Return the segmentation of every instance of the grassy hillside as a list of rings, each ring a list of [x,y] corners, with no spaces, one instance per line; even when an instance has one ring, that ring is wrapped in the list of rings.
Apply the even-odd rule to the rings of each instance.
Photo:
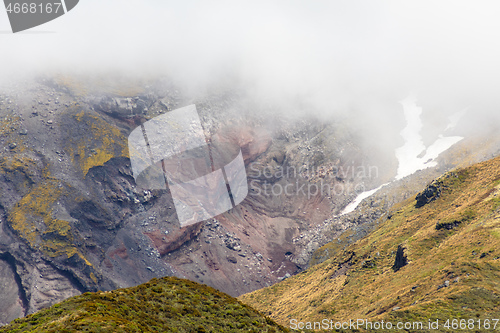
[[[429,319],[439,320],[441,331],[447,319],[474,320],[474,330],[478,331],[479,320],[500,318],[500,157],[489,161],[446,174],[428,186],[418,200],[412,198],[392,209],[369,235],[352,243],[342,239],[330,243],[318,251],[321,257],[328,253],[328,259],[302,273],[273,286],[241,296],[241,300],[288,327],[291,319],[304,322],[320,321],[325,318],[334,322],[360,318],[373,321],[382,320],[394,322],[423,321],[425,329]],[[458,331],[451,328],[447,331]]]
[[[8,326],[0,328],[0,332],[34,332],[38,333],[51,332],[57,333],[72,332],[232,332],[283,332],[287,330],[235,299],[210,287],[185,280],[169,277],[161,279],[154,279],[147,283],[136,287],[107,292],[87,293],[72,298],[36,313],[25,318],[17,319]]]

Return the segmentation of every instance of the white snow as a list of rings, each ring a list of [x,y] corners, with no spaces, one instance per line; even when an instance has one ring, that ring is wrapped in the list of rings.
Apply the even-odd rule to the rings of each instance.
[[[374,189],[360,193],[355,199],[344,208],[340,215],[344,215],[349,213],[355,210],[360,203],[365,199],[369,197],[375,193],[380,189],[390,183],[386,183]]]
[[[423,109],[416,105],[416,99],[414,95],[412,95],[400,102],[402,105],[407,125],[400,133],[404,140],[405,144],[394,151],[399,163],[397,174],[395,179],[398,180],[414,173],[419,170],[435,166],[437,165],[436,158],[443,152],[447,150],[456,143],[463,139],[463,137],[457,136],[452,136],[446,137],[440,134],[435,142],[428,147],[425,147],[420,133],[422,129],[423,125],[420,117]],[[389,183],[386,183],[374,189],[360,193],[353,201],[344,208],[340,215],[344,215],[354,211],[361,202],[375,193]],[[467,110],[464,110],[449,117],[449,123],[445,129],[445,132],[450,129],[454,128]]]
[[[440,154],[448,149],[456,143],[463,139],[463,137],[455,136],[445,137],[441,134],[436,141],[428,147],[425,147],[420,133],[422,129],[422,122],[420,118],[423,109],[417,106],[415,97],[412,95],[400,102],[403,106],[405,117],[407,122],[407,126],[400,133],[405,142],[403,146],[396,149],[395,153],[399,163],[396,179],[400,179],[412,174],[417,171],[437,165],[436,159]],[[450,122],[446,128],[446,130],[454,127],[465,111],[450,117]]]

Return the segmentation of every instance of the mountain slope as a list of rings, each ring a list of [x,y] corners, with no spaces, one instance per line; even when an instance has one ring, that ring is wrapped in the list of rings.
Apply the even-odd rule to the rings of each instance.
[[[237,300],[210,287],[186,280],[175,278],[154,279],[147,283],[136,287],[108,292],[87,293],[72,298],[24,318],[16,320],[8,326],[1,328],[0,332],[167,332],[283,332],[288,331]]]
[[[259,191],[270,184],[277,187],[293,182],[309,183],[303,174],[291,179],[264,176],[262,171],[278,168],[298,170],[313,156],[316,162],[306,163],[315,170],[327,166],[340,168],[369,162],[348,130],[334,123],[326,127],[316,120],[281,119],[280,124],[269,120],[269,115],[261,116],[238,97],[238,92],[229,87],[189,96],[167,79],[138,80],[55,77],[30,80],[0,88],[0,292],[3,296],[0,306],[0,324],[34,312],[69,297],[88,291],[109,290],[137,285],[155,277],[176,276],[207,284],[234,296],[273,284],[286,274],[295,274],[307,263],[309,251],[301,255],[307,244],[290,242],[292,238],[307,234],[331,215],[336,203],[349,202],[350,196],[340,195],[330,198],[325,195],[310,197],[306,194],[276,195],[249,195],[241,205],[213,219],[181,229],[170,191],[139,188],[134,180],[128,153],[128,136],[133,129],[149,119],[186,105],[195,104],[212,144],[230,143],[242,151],[252,188]],[[348,174],[345,179],[329,177],[328,183],[348,181],[352,186],[368,181]]]
[[[379,220],[380,225],[367,236],[351,244],[344,239],[331,242],[319,250],[328,254],[330,258],[302,273],[273,286],[244,295],[241,299],[286,326],[290,325],[290,319],[306,322],[318,321],[325,318],[341,321],[359,318],[365,318],[370,320],[419,321],[427,323],[429,319],[439,319],[443,325],[447,319],[474,319],[499,318],[500,314],[500,215],[500,157],[467,168],[447,173],[431,184],[421,194],[394,207],[391,212]]]
[[[222,84],[205,92],[187,92],[166,78],[147,79],[114,77],[65,77],[57,75],[0,87],[0,250],[0,325],[86,291],[109,290],[134,286],[156,277],[175,276],[206,284],[234,296],[269,286],[308,267],[313,252],[349,228],[359,237],[394,204],[402,201],[436,177],[459,163],[482,160],[491,153],[498,153],[500,137],[485,132],[482,141],[468,143],[464,140],[438,158],[439,165],[387,186],[362,203],[354,213],[338,216],[342,209],[362,191],[374,188],[392,179],[397,169],[397,162],[389,148],[377,140],[367,140],[356,119],[318,119],[310,115],[300,117],[291,112],[249,103],[237,86]],[[129,158],[127,137],[135,127],[159,115],[189,104],[196,105],[206,133],[214,145],[229,144],[243,153],[250,190],[248,196],[240,205],[212,219],[181,229],[170,191],[141,188],[135,183]],[[318,251],[313,262],[318,263],[329,256]]]

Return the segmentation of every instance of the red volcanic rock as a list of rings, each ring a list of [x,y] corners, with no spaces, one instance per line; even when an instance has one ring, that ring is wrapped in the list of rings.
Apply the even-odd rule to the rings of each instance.
[[[155,247],[162,256],[168,253],[176,250],[182,246],[186,242],[196,237],[200,232],[202,228],[203,224],[202,223],[199,223],[175,230],[166,235],[159,230],[154,231],[149,233],[145,233],[152,241]]]
[[[221,129],[213,136],[212,141],[215,146],[222,147],[229,150],[235,150],[234,154],[237,154],[237,148],[240,148],[242,153],[245,164],[251,163],[253,161],[262,154],[270,147],[272,140],[270,133],[263,129],[252,127],[248,125],[241,124],[239,125],[233,125],[224,127]]]
[[[117,256],[123,259],[128,259],[129,257],[127,250],[127,249],[123,243],[122,243],[120,247],[110,252],[109,255],[111,258],[115,259],[115,256]]]

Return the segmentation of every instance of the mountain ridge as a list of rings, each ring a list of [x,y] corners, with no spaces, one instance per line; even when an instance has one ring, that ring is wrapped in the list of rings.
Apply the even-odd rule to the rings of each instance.
[[[427,322],[429,318],[445,321],[446,319],[497,318],[500,314],[500,253],[497,246],[500,240],[500,156],[491,160],[447,173],[432,183],[418,195],[394,206],[387,215],[381,218],[370,234],[354,242],[336,241],[326,245],[317,252],[327,253],[327,259],[303,272],[273,286],[244,295],[240,299],[285,325],[289,325],[290,318],[308,322],[329,318],[341,321],[358,318],[377,320],[399,320]],[[423,196],[428,197],[424,204],[416,199]]]
[[[72,332],[190,332],[286,332],[289,331],[236,299],[213,288],[187,280],[169,277],[159,279],[155,278],[144,284],[134,287],[105,292],[89,292],[73,297],[26,317],[14,320],[10,325],[0,328],[0,332],[10,333],[19,332],[53,333]]]

